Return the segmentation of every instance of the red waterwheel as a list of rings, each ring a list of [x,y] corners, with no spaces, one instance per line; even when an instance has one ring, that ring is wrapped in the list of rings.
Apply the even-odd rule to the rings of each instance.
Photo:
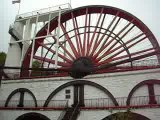
[[[159,47],[158,43],[156,39],[152,33],[144,23],[131,14],[127,12],[117,8],[106,6],[87,6],[74,9],[66,12],[61,15],[60,30],[59,42],[58,57],[58,69],[65,70],[73,77],[80,78],[92,72],[95,73],[99,73],[111,71],[116,71],[120,69],[134,69],[136,61],[148,60],[146,59],[155,58],[158,62],[159,54]],[[55,44],[58,38],[53,36],[53,37],[37,39],[35,43],[34,56],[32,57],[42,63],[42,68],[54,68],[55,64]],[[53,35],[58,26],[58,17],[51,20],[50,25],[49,33]],[[23,68],[28,68],[30,62],[31,50],[32,44],[26,54],[23,63]],[[36,37],[43,36],[47,34],[48,24],[47,24],[37,33]],[[39,51],[43,48],[45,49],[42,56]],[[139,65],[139,67],[143,67],[145,65]],[[64,74],[62,70],[61,75]],[[27,74],[22,74],[23,76]]]

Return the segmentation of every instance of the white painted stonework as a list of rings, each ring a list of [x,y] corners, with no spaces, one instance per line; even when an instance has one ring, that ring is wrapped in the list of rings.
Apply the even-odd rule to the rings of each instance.
[[[18,116],[20,116],[26,113],[34,112],[39,113],[46,116],[51,120],[57,120],[61,113],[61,111],[31,111],[17,110],[5,110],[7,111],[3,110],[5,111],[0,111],[0,120],[14,120],[18,118]]]
[[[81,80],[84,80],[91,81],[99,84],[106,88],[115,98],[120,97],[128,97],[129,92],[131,91],[133,87],[137,85],[139,83],[145,80],[154,79],[160,80],[160,69],[152,69],[154,70],[132,71],[134,72],[113,73],[104,74],[98,75],[91,75],[86,77]],[[9,94],[14,90],[18,88],[26,88],[33,92],[37,100],[46,100],[49,95],[57,88],[65,83],[72,81],[73,81],[73,79],[69,77],[56,77],[54,78],[48,78],[27,80],[8,80],[2,81],[2,85],[0,89],[0,100],[6,100]],[[111,114],[108,110],[82,110],[79,115],[78,120],[99,120]],[[84,98],[86,99],[101,98],[108,98],[108,96],[100,90],[94,87],[89,85],[85,85],[84,88]],[[144,115],[152,120],[159,120],[160,118],[160,109],[158,108],[144,108],[146,109],[138,108],[140,109],[135,109],[131,111],[137,113]],[[14,120],[19,116],[24,113],[28,113],[30,111],[5,111],[1,110],[0,113],[2,120]],[[69,100],[69,105],[73,105],[73,86],[62,89],[53,99],[54,100],[66,100],[65,95],[65,90],[70,88],[71,92],[71,94],[70,92],[71,98]],[[47,115],[49,117],[56,118],[50,120],[55,120],[62,111],[36,111]],[[148,89],[145,85],[139,89],[132,95],[137,96],[143,96],[148,95]],[[160,88],[159,84],[154,86],[156,96],[157,95],[160,95]],[[32,99],[30,95],[26,95],[24,100],[28,100]],[[18,94],[11,99],[12,100],[16,100],[18,96]]]
[[[32,40],[39,40],[39,38],[35,38],[38,31],[47,23],[49,29],[49,21],[58,16],[60,7],[58,5],[56,11],[51,10],[42,14],[37,11],[33,14],[29,16],[18,16],[14,24],[14,29],[20,34],[22,38],[21,42],[23,45],[22,50],[17,42],[11,35],[10,43],[15,43],[9,45],[5,66],[14,67],[21,67],[23,63],[24,57],[27,51],[31,44]],[[147,80],[155,79],[156,80],[160,80],[160,69],[152,69],[148,70],[141,70],[124,72],[110,73],[99,74],[93,75],[89,75],[81,79],[76,79],[81,80],[90,81],[95,83],[105,88],[118,100],[121,98],[124,98],[123,104],[122,102],[121,105],[126,106],[126,101],[129,94],[134,87],[141,82]],[[76,80],[70,77],[55,77],[53,78],[44,78],[32,79],[10,80],[2,80],[2,83],[0,87],[0,107],[4,107],[4,103],[5,103],[9,95],[15,90],[19,88],[26,88],[32,92],[38,101],[42,101],[38,105],[38,107],[42,107],[49,96],[52,92],[62,85],[69,82]],[[0,110],[0,120],[16,120],[20,116],[26,113],[34,112],[42,114],[46,116],[51,120],[57,120],[63,111],[61,110],[15,110]],[[121,112],[127,111],[123,109],[114,109],[111,114],[111,110],[93,109],[81,109],[78,120],[100,120],[114,113]],[[98,100],[99,99],[104,98],[108,100],[111,106],[115,107],[114,103],[111,99],[109,95],[105,93],[101,90],[93,86],[89,85],[84,85],[84,99],[85,107],[90,107],[90,103],[85,102],[90,99]],[[74,86],[68,86],[57,93],[52,99],[56,101],[68,101],[69,108],[73,105],[74,99]],[[140,108],[136,109],[131,109],[131,112],[140,114],[145,116],[152,120],[160,120],[160,108]],[[149,94],[148,86],[144,85],[139,88],[133,93],[132,97],[141,96],[148,96]],[[20,70],[9,70],[5,69],[4,71],[9,77],[14,78],[18,78]],[[20,93],[16,93],[18,94],[13,95],[9,103],[8,102],[8,107],[13,107],[12,102],[18,101],[14,107],[16,107],[19,101],[20,97]],[[154,85],[154,91],[155,95],[160,95],[160,85]],[[42,59],[46,51],[42,49],[44,47],[39,47],[36,54],[41,54]],[[33,98],[30,94],[26,93],[24,95],[24,100],[33,101]],[[101,107],[104,107],[103,101],[98,101],[98,103],[94,102],[91,107],[96,107],[97,104]],[[67,8],[61,7],[61,13],[71,9],[69,5]],[[56,30],[50,33],[57,36],[54,37],[60,37],[55,33],[59,34],[58,33],[57,27]],[[66,90],[70,90],[70,98],[66,98]],[[48,29],[47,34],[45,37],[46,41],[48,37],[51,37]],[[131,106],[135,101],[131,97]],[[31,108],[35,107],[35,104],[30,103]],[[80,90],[80,87],[78,86],[77,95]],[[24,107],[28,107],[27,103],[24,103]],[[64,30],[60,30],[60,34],[63,31],[64,34]],[[47,104],[50,108],[51,103]],[[67,48],[68,43],[64,46]],[[69,49],[68,48],[69,52],[73,49]],[[32,66],[32,59],[30,64]],[[16,73],[14,75],[9,73]],[[37,16],[37,22],[35,21]],[[51,43],[50,41],[45,43]],[[112,40],[117,39],[116,37]],[[93,45],[89,46],[92,48]],[[119,13],[115,16],[117,17]],[[42,37],[41,35],[37,37]],[[66,39],[64,36],[64,41]],[[101,54],[104,52],[102,50]],[[81,90],[83,87],[81,85]],[[156,100],[160,98],[157,97]],[[72,35],[72,31],[70,34]],[[56,42],[58,43],[58,39]],[[129,49],[130,51],[133,49]],[[95,42],[95,40],[92,41]]]
[[[91,110],[93,111],[89,110],[82,110],[78,118],[78,120],[100,120],[110,115],[111,115],[111,112],[108,110]],[[152,120],[159,120],[160,118],[160,113],[159,108],[151,108],[149,109],[132,109],[130,110],[134,113],[137,113],[143,115]],[[112,113],[113,114],[119,112],[125,112],[125,110],[113,110]]]

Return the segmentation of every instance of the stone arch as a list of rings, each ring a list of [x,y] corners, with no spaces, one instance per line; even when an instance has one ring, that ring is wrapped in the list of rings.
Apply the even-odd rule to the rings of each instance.
[[[19,93],[24,95],[24,91],[25,92],[29,93],[32,97],[34,101],[35,105],[36,108],[37,106],[37,101],[35,96],[29,89],[25,88],[19,88],[15,90],[11,92],[11,93],[8,97],[5,104],[5,107],[8,107],[8,105],[11,99],[16,93],[21,92]],[[22,98],[21,100],[18,102],[22,102]]]
[[[49,96],[45,102],[44,107],[47,107],[52,98],[60,91],[65,88],[70,86],[77,85],[88,85],[93,86],[99,89],[104,92],[104,93],[110,97],[113,102],[115,106],[118,106],[118,103],[112,94],[104,87],[94,82],[83,80],[78,80],[74,81],[68,82],[60,86],[53,91]]]
[[[130,112],[120,112],[112,114],[102,119],[103,120],[114,120],[112,119],[117,120],[122,120],[123,117],[124,119],[125,120],[150,120],[150,119],[144,116],[137,113],[135,113],[128,111]]]
[[[51,120],[49,118],[44,115],[43,115],[39,113],[31,112],[32,113],[27,113],[20,116],[15,120]]]
[[[148,87],[149,96],[150,98],[149,97],[150,101],[149,103],[151,104],[155,104],[156,103],[154,95],[154,86],[153,88],[154,84],[159,84],[160,86],[160,80],[150,79],[151,80],[146,80],[139,83],[131,90],[128,96],[127,101],[127,105],[130,105],[130,101],[132,97],[134,92],[139,88],[145,85],[149,86]]]

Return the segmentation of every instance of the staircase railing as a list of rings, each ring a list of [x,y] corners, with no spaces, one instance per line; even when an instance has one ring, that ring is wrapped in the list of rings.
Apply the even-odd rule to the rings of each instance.
[[[78,102],[74,108],[74,111],[73,111],[71,116],[69,120],[73,120],[74,115],[78,112],[80,111],[78,111],[79,109],[79,104]],[[78,114],[77,113],[77,115],[78,115]]]
[[[61,113],[57,120],[62,120],[68,108],[68,101],[67,101],[64,109]]]

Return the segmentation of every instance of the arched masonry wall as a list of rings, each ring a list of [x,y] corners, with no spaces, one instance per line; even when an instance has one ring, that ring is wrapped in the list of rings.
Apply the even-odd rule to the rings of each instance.
[[[62,111],[55,111],[57,110],[51,111],[34,111],[12,110],[3,110],[5,111],[0,111],[1,120],[14,120],[20,116],[26,113],[34,112],[42,114],[46,116],[50,119],[53,120],[57,120],[60,115]],[[106,117],[107,115],[108,117],[111,113],[109,110],[81,110],[80,114],[77,120],[100,120]],[[137,113],[146,117],[152,120],[159,120],[160,118],[160,113],[159,108],[152,108],[148,109],[131,109],[131,112]],[[126,110],[114,110],[113,109],[112,114],[115,113],[122,111],[120,112],[123,112]]]
[[[116,97],[128,97],[129,92],[131,91],[133,87],[137,85],[139,83],[145,80],[154,79],[160,80],[160,69],[155,69],[153,70],[148,70],[131,72],[117,73],[111,73],[99,75],[94,75],[88,76],[82,79],[82,80],[86,80],[94,82],[104,87],[109,91],[110,91],[113,96]],[[65,77],[61,78],[57,77],[58,78],[49,78],[35,79],[29,80],[25,79],[21,80],[11,80],[7,81],[7,80],[2,81],[2,85],[0,89],[0,100],[6,100],[9,94],[14,90],[18,88],[26,88],[33,92],[37,100],[46,100],[49,95],[58,87],[70,81],[75,80],[69,77]],[[141,95],[143,96],[146,91],[146,88],[144,88],[145,92],[144,93],[143,88],[140,89],[138,94],[139,96]],[[159,91],[155,91],[156,94],[160,93],[159,90],[159,85],[155,85],[157,86],[153,86]],[[87,91],[88,95],[86,95],[88,98],[89,100],[89,95],[92,95],[93,92],[91,91]],[[94,92],[96,91],[95,89]],[[96,98],[95,94],[94,95]]]
[[[26,113],[34,112],[39,113],[47,117],[51,120],[57,120],[60,115],[62,111],[32,111],[18,110],[3,110],[5,111],[0,111],[0,116],[1,118],[0,119],[3,120],[15,120],[20,116]]]
[[[97,75],[91,75],[84,78],[81,80],[85,80],[94,82],[106,88],[115,98],[120,97],[128,97],[128,95],[133,88],[135,86],[139,83],[145,80],[153,79],[160,80],[160,69],[151,69],[153,70],[134,71],[118,73],[112,73]],[[30,90],[35,96],[37,100],[43,100],[45,101],[50,94],[58,87],[68,82],[73,81],[73,79],[69,77],[60,77],[62,78],[56,77],[58,78],[48,78],[27,80],[18,80],[2,81],[2,85],[0,89],[0,100],[6,100],[9,94],[14,90],[18,88],[26,88]],[[107,110],[82,110],[81,112],[78,120],[84,120],[85,117],[89,116],[93,119],[98,120],[91,115],[97,114],[95,115],[98,117],[103,117],[103,118],[110,114]],[[140,114],[142,114],[141,113],[152,120],[159,120],[160,115],[159,117],[160,112],[159,108],[152,109],[150,108],[151,109],[144,108],[146,109],[139,108],[141,109],[137,109],[134,111]],[[85,91],[87,91],[88,92],[84,93],[87,98],[87,99],[98,98],[103,96],[104,95],[98,93],[102,92],[96,88],[89,86],[90,87],[85,86]],[[17,117],[24,112],[24,113],[28,113],[30,111],[15,111],[5,110],[7,111],[0,110],[0,116],[4,116],[2,120],[10,120],[10,117],[7,116],[8,114],[14,116],[11,118],[15,118]],[[53,117],[56,116],[56,117],[60,115],[61,111],[38,111],[48,115],[47,116],[53,115]],[[65,100],[65,94],[64,90],[61,90],[54,99],[59,100],[57,99]],[[148,89],[142,87],[142,88],[137,91],[139,92],[135,94],[138,96],[144,96],[145,92],[147,95]],[[160,95],[159,93],[160,93],[159,85],[155,85],[157,86],[154,86],[156,95]],[[66,88],[67,89],[71,89],[72,92],[72,87]]]
[[[82,110],[79,117],[78,116],[78,120],[100,120],[110,115],[111,115],[111,112],[108,110]],[[136,113],[137,113],[146,117],[152,120],[159,120],[160,118],[160,113],[159,108],[151,108],[149,109],[131,109],[131,112]],[[113,114],[119,112],[123,112],[126,110],[113,110],[112,113]]]

